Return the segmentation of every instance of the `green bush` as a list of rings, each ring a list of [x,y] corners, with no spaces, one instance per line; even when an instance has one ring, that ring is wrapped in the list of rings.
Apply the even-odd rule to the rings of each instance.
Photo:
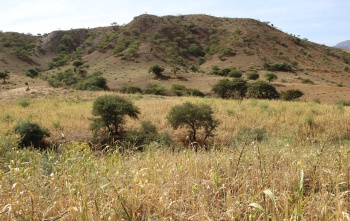
[[[92,113],[95,118],[93,118],[91,123],[90,128],[94,133],[95,139],[101,129],[105,133],[101,136],[110,140],[121,138],[119,136],[122,131],[126,116],[137,119],[140,112],[138,108],[134,106],[131,102],[119,96],[109,95],[104,95],[99,97],[93,102]]]
[[[4,72],[0,72],[0,78],[4,79],[3,80],[3,83],[6,83],[6,79],[9,79],[9,75],[7,71],[2,71]]]
[[[118,90],[122,93],[127,94],[133,94],[140,93],[140,94],[142,93],[142,89],[139,87],[132,85],[128,84],[123,86]]]
[[[241,71],[234,69],[232,69],[228,74],[229,77],[236,78],[241,78],[242,76],[242,75]]]
[[[302,79],[302,83],[304,84],[308,84],[315,85],[315,84],[312,80],[308,79]]]
[[[214,136],[213,131],[218,127],[219,123],[213,116],[214,112],[210,106],[205,104],[194,104],[189,102],[185,102],[184,104],[179,105],[175,105],[170,111],[167,116],[167,119],[170,125],[175,129],[184,127],[189,129],[189,135],[191,142],[195,142],[197,139],[197,134],[198,130],[203,129],[204,131],[204,135],[203,140],[205,141],[208,137]]]
[[[163,73],[165,69],[162,67],[158,65],[154,65],[150,67],[148,71],[148,73],[152,73],[156,75],[158,77],[162,76],[162,72]]]
[[[17,103],[18,105],[22,107],[26,107],[30,105],[30,101],[27,99],[24,98],[20,99]]]
[[[173,84],[171,90],[178,96],[191,96],[204,97],[205,95],[204,93],[197,89],[188,88],[183,85],[175,84]]]
[[[255,81],[257,82],[250,83],[248,84],[247,95],[248,98],[265,99],[277,99],[279,98],[279,94],[276,89],[273,85],[264,81]]]
[[[281,63],[275,63],[269,62],[265,62],[264,64],[264,68],[271,71],[287,71],[287,72],[292,70],[292,69],[291,65],[285,62]]]
[[[275,81],[278,77],[277,76],[274,72],[266,72],[264,75],[265,79],[269,82]]]
[[[106,79],[102,76],[98,75],[91,75],[85,79],[77,83],[77,84],[74,89],[81,90],[96,91],[103,90],[107,89],[107,83]]]
[[[50,135],[49,131],[45,128],[41,127],[39,124],[30,122],[28,121],[22,121],[15,125],[13,129],[15,133],[20,135],[20,139],[19,146],[22,147],[27,147],[32,146],[35,148],[40,148],[40,144],[44,137],[49,137]]]
[[[29,69],[25,72],[25,74],[26,76],[31,78],[35,78],[39,75],[40,71],[38,68],[31,68]]]
[[[171,139],[169,134],[167,133],[158,133],[156,127],[152,122],[148,121],[142,121],[141,124],[141,129],[139,130],[131,130],[126,133],[123,139],[123,144],[125,145],[126,144],[128,148],[131,148],[139,150],[143,150],[145,146],[146,146],[154,142],[160,145],[170,145],[171,143]]]
[[[249,72],[245,75],[247,75],[247,79],[250,80],[256,80],[260,78],[258,77],[260,77],[258,73],[254,72]]]
[[[61,53],[54,57],[48,64],[49,69],[51,69],[55,68],[60,67],[66,64],[70,58],[70,55],[66,52],[61,52]]]
[[[216,94],[222,98],[233,98],[242,99],[245,97],[247,89],[247,82],[242,79],[238,78],[232,80],[226,79],[222,79],[218,81],[218,83],[213,86],[212,91]]]
[[[166,90],[164,86],[156,84],[148,84],[145,90],[145,93],[148,94],[163,95],[165,95]]]
[[[283,91],[281,93],[281,99],[288,101],[298,100],[298,99],[304,95],[305,94],[301,91],[297,89],[289,89],[291,90]]]

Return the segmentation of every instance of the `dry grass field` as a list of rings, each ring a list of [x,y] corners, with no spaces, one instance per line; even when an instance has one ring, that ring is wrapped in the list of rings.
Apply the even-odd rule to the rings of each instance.
[[[37,97],[34,92],[31,97],[5,99],[0,104],[0,220],[7,220],[350,220],[350,108],[342,105],[331,105],[311,103],[257,100],[246,100],[240,101],[209,98],[182,98],[139,95],[123,95],[140,108],[141,114],[138,120],[127,119],[126,130],[140,127],[140,122],[148,120],[154,123],[160,132],[168,132],[173,140],[172,146],[163,146],[157,143],[150,144],[143,152],[132,151],[121,154],[118,150],[118,143],[102,152],[91,151],[89,141],[91,137],[90,124],[92,101],[98,96],[105,93],[79,92],[69,91],[66,95],[58,94],[48,94]],[[186,135],[186,130],[172,131],[165,118],[172,106],[187,101],[212,105],[216,117],[221,123],[210,143],[210,151],[194,152],[191,148],[182,146],[181,141]],[[49,150],[40,152],[32,149],[17,149],[18,135],[13,134],[10,129],[21,119],[37,122],[50,130],[52,140],[61,143],[57,151]]]

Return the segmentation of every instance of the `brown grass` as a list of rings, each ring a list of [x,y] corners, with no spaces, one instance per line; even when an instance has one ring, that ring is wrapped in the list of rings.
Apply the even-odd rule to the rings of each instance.
[[[350,111],[349,107],[293,102],[249,100],[240,101],[212,99],[176,98],[133,95],[128,96],[141,110],[140,120],[151,120],[160,131],[169,131],[172,137],[179,140],[186,135],[186,131],[174,131],[169,128],[165,116],[172,106],[186,101],[207,103],[213,106],[217,118],[222,122],[212,142],[212,150],[208,152],[201,151],[196,153],[189,149],[176,149],[154,145],[147,147],[145,152],[130,152],[122,155],[112,149],[107,153],[103,154],[90,151],[87,142],[70,142],[61,147],[59,152],[39,152],[31,150],[12,151],[18,137],[4,133],[21,118],[39,122],[53,133],[53,137],[59,137],[62,131],[68,139],[87,140],[90,133],[88,129],[92,101],[98,94],[85,93],[68,96],[30,99],[27,107],[20,106],[17,100],[8,100],[1,103],[0,128],[0,159],[2,163],[0,169],[0,218],[4,220],[96,220],[349,220],[350,204],[350,145],[349,141],[350,127]],[[257,128],[265,130],[268,135],[260,142],[236,139],[246,128]],[[139,127],[139,121],[128,120],[126,129]],[[59,129],[53,125],[58,121],[63,128]]]

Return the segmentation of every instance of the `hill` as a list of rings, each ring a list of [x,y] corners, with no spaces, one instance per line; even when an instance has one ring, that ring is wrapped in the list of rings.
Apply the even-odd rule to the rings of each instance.
[[[334,46],[334,47],[343,49],[348,50],[350,50],[350,40],[346,40],[348,41],[344,41],[339,43]]]
[[[286,70],[278,69],[274,70],[279,78],[277,86],[279,90],[285,90],[291,88],[301,88],[305,94],[303,99],[310,100],[317,98],[323,102],[332,102],[342,99],[350,100],[350,76],[349,71],[350,55],[342,50],[317,44],[290,34],[284,33],[271,24],[251,19],[221,18],[204,15],[188,15],[159,17],[152,15],[145,14],[136,17],[128,24],[121,26],[114,26],[89,29],[80,29],[64,31],[57,31],[41,36],[34,36],[16,33],[0,33],[0,71],[6,70],[10,72],[10,85],[1,85],[0,90],[5,91],[24,86],[24,82],[29,82],[32,87],[39,86],[48,86],[47,82],[37,78],[31,79],[26,77],[22,74],[30,68],[37,67],[42,71],[41,77],[46,80],[62,72],[68,68],[73,69],[72,62],[76,60],[83,60],[85,72],[89,74],[99,71],[106,78],[110,89],[115,90],[126,84],[133,84],[144,88],[151,83],[163,84],[168,90],[172,84],[178,83],[210,93],[212,85],[216,83],[221,77],[208,74],[214,66],[221,68],[235,68],[244,74],[250,72],[258,72],[261,76],[269,69],[265,64],[287,64],[290,68]],[[165,67],[165,79],[156,79],[146,72],[152,64],[158,64]],[[170,72],[175,66],[181,70],[176,75]],[[197,73],[189,71],[190,66],[196,67]],[[316,85],[305,84],[301,82],[312,82]]]

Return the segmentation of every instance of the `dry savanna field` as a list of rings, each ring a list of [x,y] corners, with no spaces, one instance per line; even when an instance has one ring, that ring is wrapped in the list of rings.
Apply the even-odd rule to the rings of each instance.
[[[93,151],[90,146],[91,132],[89,128],[92,104],[96,97],[107,92],[71,92],[67,94],[36,96],[3,100],[0,104],[0,190],[0,220],[7,220],[350,220],[350,110],[348,106],[313,103],[258,100],[248,99],[241,101],[210,98],[172,97],[145,95],[121,95],[130,100],[139,108],[141,113],[138,120],[127,119],[125,130],[138,129],[141,121],[150,121],[155,124],[159,132],[168,132],[173,142],[168,146],[155,142],[150,144],[142,151],[118,151],[118,143],[101,151]],[[221,122],[209,144],[210,151],[201,150],[196,152],[181,143],[187,133],[186,129],[172,130],[165,117],[173,106],[187,101],[208,104],[213,108],[215,117]],[[58,149],[43,151],[17,148],[19,137],[9,130],[21,119],[39,123],[51,131],[51,140],[57,141]]]

